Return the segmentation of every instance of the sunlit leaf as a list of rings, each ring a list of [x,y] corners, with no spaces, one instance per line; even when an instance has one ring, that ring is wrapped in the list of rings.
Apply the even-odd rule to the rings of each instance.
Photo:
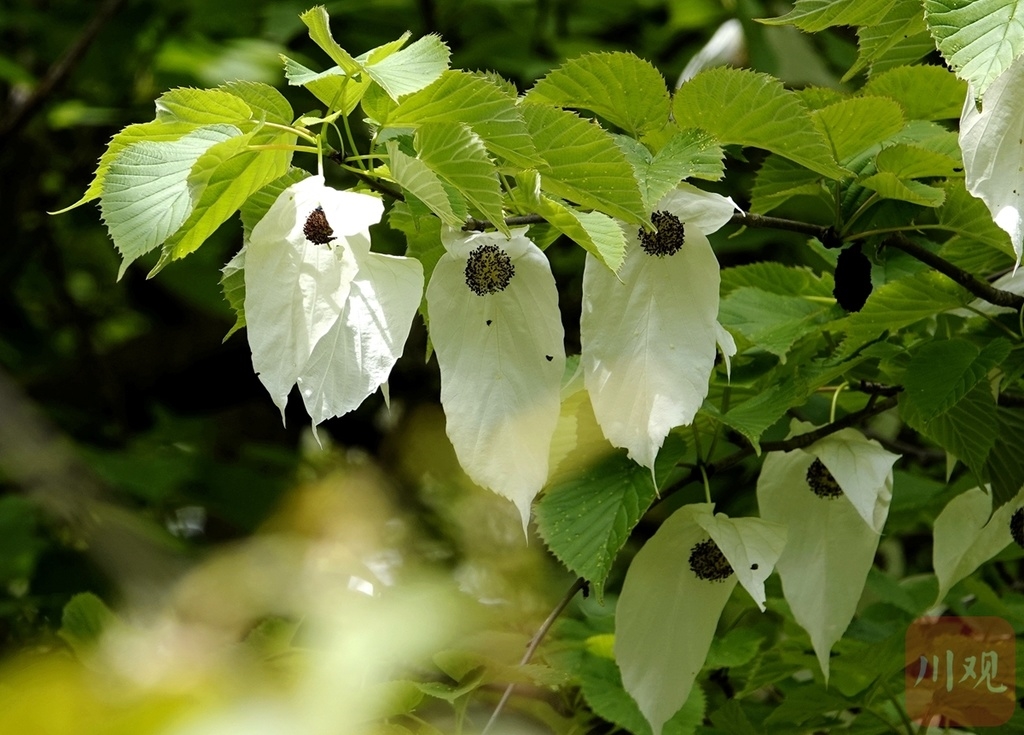
[[[439,176],[425,163],[417,158],[409,156],[402,152],[395,141],[388,141],[387,147],[391,174],[399,185],[425,204],[446,224],[453,227],[462,227],[468,214],[465,203],[460,194],[451,187],[446,187]]]
[[[547,197],[541,197],[536,208],[537,213],[560,232],[573,240],[598,259],[613,272],[618,270],[625,258],[626,242],[623,230],[619,223],[607,215],[600,212],[583,212]]]
[[[905,123],[901,108],[891,100],[880,97],[854,97],[828,106],[813,112],[813,116],[823,129],[831,143],[837,160],[843,163],[848,162],[852,157],[868,148],[881,142],[902,129]]]
[[[901,105],[908,119],[931,120],[957,119],[960,115],[967,89],[965,83],[944,67],[931,65],[899,66],[898,67],[872,77],[862,89],[860,94],[887,97],[894,100]]]
[[[863,26],[857,29],[859,53],[856,61],[843,77],[843,81],[847,81],[860,71],[870,67],[871,76],[912,63],[934,50],[934,43],[926,25],[920,0],[896,0],[895,4],[877,25]]]
[[[780,17],[767,19],[759,19],[760,22],[770,25],[792,24],[807,32],[817,32],[829,27],[840,25],[855,26],[878,24],[894,4],[894,0],[797,0],[792,11]]]

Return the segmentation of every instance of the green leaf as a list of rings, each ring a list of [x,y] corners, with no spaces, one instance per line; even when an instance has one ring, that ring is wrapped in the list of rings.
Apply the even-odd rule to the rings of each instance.
[[[404,233],[407,241],[407,256],[416,258],[423,266],[425,283],[429,281],[435,265],[442,255],[446,252],[440,238],[441,222],[438,218],[431,216],[415,216],[406,202],[395,202],[389,214],[389,226]],[[420,311],[425,314],[425,308]]]
[[[1016,258],[1008,234],[993,222],[991,215],[984,202],[970,195],[966,190],[963,179],[947,181],[945,185],[946,199],[942,207],[936,210],[938,218],[938,228],[952,232],[954,236],[944,244],[941,254],[954,252],[958,249],[976,249],[979,244],[998,251],[1015,261]]]
[[[728,699],[724,705],[713,713],[709,717],[715,728],[734,735],[760,735],[760,731],[755,728],[746,715],[737,699]]]
[[[996,441],[999,429],[997,407],[986,382],[980,382],[948,410],[925,422],[913,409],[913,403],[908,403],[905,397],[900,398],[901,415],[911,427],[930,438],[951,454],[960,459],[977,474],[981,473],[990,452]]]
[[[998,427],[996,439],[986,461],[986,469],[990,479],[993,504],[993,509],[998,509],[1013,499],[1024,485],[1024,454],[1020,451],[1024,443],[1024,419],[1020,411],[1004,407],[998,407]]]
[[[226,91],[244,101],[254,115],[257,120],[280,125],[291,125],[294,115],[291,105],[283,95],[273,87],[259,82],[236,80],[222,85],[220,89]]]
[[[323,6],[315,6],[300,15],[300,19],[308,28],[310,37],[348,76],[355,76],[363,71],[362,65],[357,62],[348,52],[341,48],[333,38],[330,30],[328,13]]]
[[[647,218],[643,200],[634,175],[634,170],[612,137],[597,125],[582,119],[573,113],[535,104],[523,104],[522,109],[523,115],[543,163],[537,167],[542,177],[542,189],[555,195],[575,202],[584,207],[596,209],[630,223],[641,223]]]
[[[292,153],[288,150],[243,150],[250,144],[294,145],[295,138],[292,134],[267,129],[264,133],[237,137],[211,147],[196,163],[189,177],[189,189],[200,193],[187,220],[164,244],[164,253],[154,273],[170,261],[182,258],[199,248],[216,229],[241,208],[250,196],[288,171]]]
[[[773,261],[767,261],[721,269],[721,288],[723,297],[739,288],[748,287],[759,289],[774,294],[790,296],[797,294],[803,297],[817,297],[832,300],[833,282],[829,274],[818,275],[808,268],[787,266]]]
[[[1010,345],[1005,339],[995,339],[980,348],[967,340],[960,338],[927,342],[913,352],[904,380],[905,390],[900,399],[907,411],[913,412],[917,421],[927,422],[950,409],[986,377],[989,372],[1006,358],[1010,350]]]
[[[57,634],[67,642],[80,657],[89,652],[98,641],[103,631],[116,621],[116,617],[99,597],[90,592],[75,594],[64,607],[60,629]]]
[[[920,0],[898,0],[879,24],[857,28],[859,53],[856,61],[843,77],[842,81],[848,81],[859,72],[869,67],[872,76],[888,70],[912,64],[935,49],[934,44],[926,26]]]
[[[583,212],[542,195],[535,209],[548,223],[592,254],[613,271],[617,271],[625,258],[626,242],[623,230],[615,220],[600,212]]]
[[[770,154],[765,159],[757,174],[752,192],[750,211],[760,214],[769,212],[797,196],[818,196],[824,191],[820,175],[794,162],[775,154]]]
[[[958,119],[961,113],[968,85],[944,67],[929,65],[899,67],[873,76],[863,88],[860,94],[886,97],[894,100],[901,105],[908,119],[933,120]]]
[[[626,52],[603,52],[583,55],[567,62],[538,81],[526,97],[526,101],[555,106],[589,110],[636,137],[663,127],[668,123],[670,103],[668,91],[661,73],[648,62]]]
[[[784,362],[790,347],[804,335],[819,331],[820,325],[827,321],[834,310],[832,305],[807,300],[798,296],[784,295],[755,288],[741,287],[724,298],[720,305],[719,320],[728,329],[738,331],[755,345],[777,356]]]
[[[216,144],[241,134],[241,130],[229,125],[212,125],[199,128],[177,140],[165,142],[140,142],[123,149],[111,164],[105,179],[101,201],[101,211],[111,237],[124,259],[120,271],[119,278],[135,259],[159,246],[185,222],[194,207],[189,179],[192,168],[207,150]]]
[[[167,123],[174,122],[182,122],[196,125],[231,124],[236,126],[252,119],[252,111],[243,99],[228,91],[221,89],[178,88],[166,92],[156,100],[156,120]]]
[[[414,128],[421,124],[432,122],[462,122],[468,124],[483,140],[490,152],[514,164],[528,168],[535,166],[540,162],[515,97],[510,96],[490,80],[463,71],[447,71],[431,85],[404,98],[397,106],[387,111],[386,118],[377,120],[382,126],[394,128]]]
[[[245,294],[244,267],[244,249],[238,252],[224,267],[221,272],[220,284],[223,296],[236,316],[235,322],[224,337],[224,342],[237,331],[246,326],[244,306]]]
[[[887,172],[904,179],[950,177],[954,177],[963,173],[962,162],[957,158],[918,146],[903,143],[884,147],[875,157],[876,166],[879,172]]]
[[[438,122],[420,125],[415,134],[415,144],[419,159],[458,190],[470,204],[502,231],[508,234],[508,228],[504,226],[503,199],[496,168],[488,156],[484,143],[467,124]]]
[[[1020,20],[1024,12],[1024,4],[1019,0],[925,0],[925,18],[940,52],[959,77],[971,83],[979,99],[983,97],[985,90],[1024,50],[1024,23]]]
[[[329,109],[338,109],[345,115],[351,114],[373,82],[368,76],[350,77],[338,65],[321,72],[315,72],[287,57],[283,57],[286,78],[291,86],[303,86]]]
[[[391,174],[398,184],[421,201],[445,223],[454,228],[460,228],[465,222],[468,213],[463,199],[454,188],[445,184],[438,175],[425,162],[402,153],[396,141],[390,139],[387,143]]]
[[[930,270],[887,283],[875,289],[862,310],[837,323],[838,327],[846,331],[848,337],[845,349],[855,348],[878,337],[886,330],[897,330],[922,320],[929,319],[940,313],[965,305],[972,298],[968,292],[943,275]]]
[[[837,165],[824,136],[814,125],[807,107],[795,93],[785,90],[779,81],[767,75],[741,69],[717,68],[702,72],[682,85],[674,96],[673,109],[676,121],[681,128],[694,127],[708,131],[722,144],[737,144],[762,148],[779,154],[829,178],[841,179],[849,174]]]
[[[430,34],[420,38],[407,47],[389,54],[374,63],[368,63],[365,67],[367,74],[386,91],[391,98],[397,101],[399,97],[418,91],[432,83],[449,67],[450,50],[437,35]]]
[[[901,130],[905,123],[902,110],[896,102],[882,97],[865,97],[861,96],[844,100],[813,112],[812,115],[821,126],[831,143],[836,159],[844,164],[849,163],[854,156],[892,136]]]
[[[943,203],[945,195],[944,190],[915,181],[902,178],[895,174],[888,172],[879,172],[858,182],[862,187],[876,191],[882,198],[903,201],[927,207],[938,207]]]
[[[762,23],[769,25],[792,24],[807,32],[817,32],[833,26],[854,26],[873,25],[879,23],[894,4],[894,0],[797,0],[792,10],[784,16],[767,19],[757,19]]]
[[[723,174],[723,151],[709,134],[694,128],[676,132],[655,155],[641,142],[625,136],[617,136],[615,140],[633,167],[643,195],[646,210],[653,210],[664,196],[677,187],[682,180],[692,177],[710,180],[719,180]]]

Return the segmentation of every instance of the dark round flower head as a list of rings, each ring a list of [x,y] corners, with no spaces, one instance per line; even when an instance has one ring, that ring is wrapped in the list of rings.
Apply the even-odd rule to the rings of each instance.
[[[307,218],[303,228],[303,232],[306,238],[311,242],[318,245],[325,245],[336,239],[333,235],[333,230],[329,224],[323,209],[321,206],[317,206]]]
[[[835,499],[843,496],[843,491],[830,472],[820,460],[816,458],[807,470],[806,477],[807,482],[812,492],[820,498],[829,499]]]
[[[1010,522],[1010,533],[1015,543],[1024,549],[1024,507],[1016,509],[1011,517]]]
[[[696,544],[692,547],[689,559],[690,568],[698,578],[707,581],[724,581],[733,573],[733,569],[715,542],[710,538]]]
[[[639,238],[642,249],[649,255],[657,257],[671,256],[678,252],[684,243],[684,224],[674,215],[663,210],[652,213],[651,220],[656,229],[656,232],[648,232],[641,228],[638,233]]]
[[[470,252],[465,269],[465,281],[470,290],[481,296],[500,292],[507,288],[515,274],[515,268],[508,254],[495,244],[480,245]]]
[[[857,243],[841,251],[838,257],[835,273],[835,285],[832,293],[841,307],[848,312],[861,311],[872,291],[871,274],[871,264],[869,259],[861,250],[861,245]]]

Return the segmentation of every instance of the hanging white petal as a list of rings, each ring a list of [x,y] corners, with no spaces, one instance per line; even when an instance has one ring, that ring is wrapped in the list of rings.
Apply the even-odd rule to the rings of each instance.
[[[447,251],[436,265],[426,292],[431,339],[441,372],[441,399],[447,422],[447,432],[462,466],[473,481],[513,501],[522,517],[525,530],[532,500],[547,480],[549,448],[558,419],[560,383],[565,367],[563,336],[555,282],[544,254],[525,236],[526,228],[519,228],[507,239],[499,233],[461,233],[447,230],[441,237]]]
[[[581,362],[597,419],[611,444],[626,448],[633,461],[652,469],[656,457],[670,429],[691,423],[707,393],[717,345],[721,341],[724,352],[735,351],[735,344],[718,323],[720,274],[718,262],[705,234],[719,228],[729,220],[735,207],[731,200],[684,185],[663,197],[652,217],[659,234],[631,233],[627,240],[627,254],[617,275],[588,254],[584,272],[581,326]]]
[[[422,268],[416,260],[371,254],[369,227],[380,220],[384,206],[378,197],[326,187],[322,176],[313,176],[284,189],[252,231],[244,253],[245,309],[248,336],[255,370],[283,415],[290,389],[297,382],[315,427],[325,419],[349,412],[386,380],[402,349],[422,293]]]
[[[777,565],[785,597],[797,621],[808,633],[827,683],[831,648],[842,636],[853,617],[875,555],[887,514],[892,490],[892,466],[898,457],[851,430],[843,430],[804,449],[767,455],[757,483],[757,497],[762,518],[784,524],[788,529],[786,546]],[[802,433],[815,427],[794,422],[794,433]]]
[[[402,352],[423,293],[423,273],[421,264],[416,259],[367,253],[361,259],[341,316],[315,347],[297,381],[307,410],[315,426],[327,419],[345,414],[357,408],[363,400],[385,382]]]
[[[668,518],[635,557],[627,572],[616,610],[615,656],[621,670],[624,689],[629,692],[650,724],[655,735],[684,704],[705,661],[723,608],[739,580],[763,610],[764,597],[763,582],[772,571],[786,541],[783,527],[754,518],[731,519],[722,514],[713,515],[712,504],[685,505]]]
[[[961,117],[959,139],[963,156],[966,187],[971,194],[983,200],[989,209],[996,224],[1009,234],[1019,266],[1024,249],[1024,223],[1021,218],[1024,207],[1024,56],[1020,56],[994,80],[985,93],[981,110],[978,109],[976,96],[970,84]]]
[[[941,603],[951,588],[1001,551],[1014,540],[1011,531],[1011,520],[1024,504],[1024,489],[1011,501],[992,513],[992,498],[989,492],[981,488],[974,488],[957,496],[950,501],[935,520],[933,532],[933,567],[939,583],[939,589],[935,604]]]

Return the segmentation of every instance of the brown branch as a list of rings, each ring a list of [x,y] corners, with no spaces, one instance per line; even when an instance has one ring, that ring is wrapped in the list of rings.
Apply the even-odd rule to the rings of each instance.
[[[811,236],[816,238],[829,248],[836,248],[841,246],[842,242],[833,228],[819,225],[781,218],[749,213],[734,213],[730,220],[730,224],[756,228],[768,228],[795,232]]]
[[[886,240],[883,246],[896,248],[930,266],[962,286],[975,296],[994,305],[1012,308],[1019,311],[1024,307],[1024,297],[996,288],[920,245],[901,235],[895,235]]]
[[[82,58],[101,29],[125,0],[107,0],[96,12],[70,46],[50,67],[30,95],[19,104],[14,105],[10,112],[0,124],[0,148],[24,125],[38,109],[50,94],[65,80]]]

